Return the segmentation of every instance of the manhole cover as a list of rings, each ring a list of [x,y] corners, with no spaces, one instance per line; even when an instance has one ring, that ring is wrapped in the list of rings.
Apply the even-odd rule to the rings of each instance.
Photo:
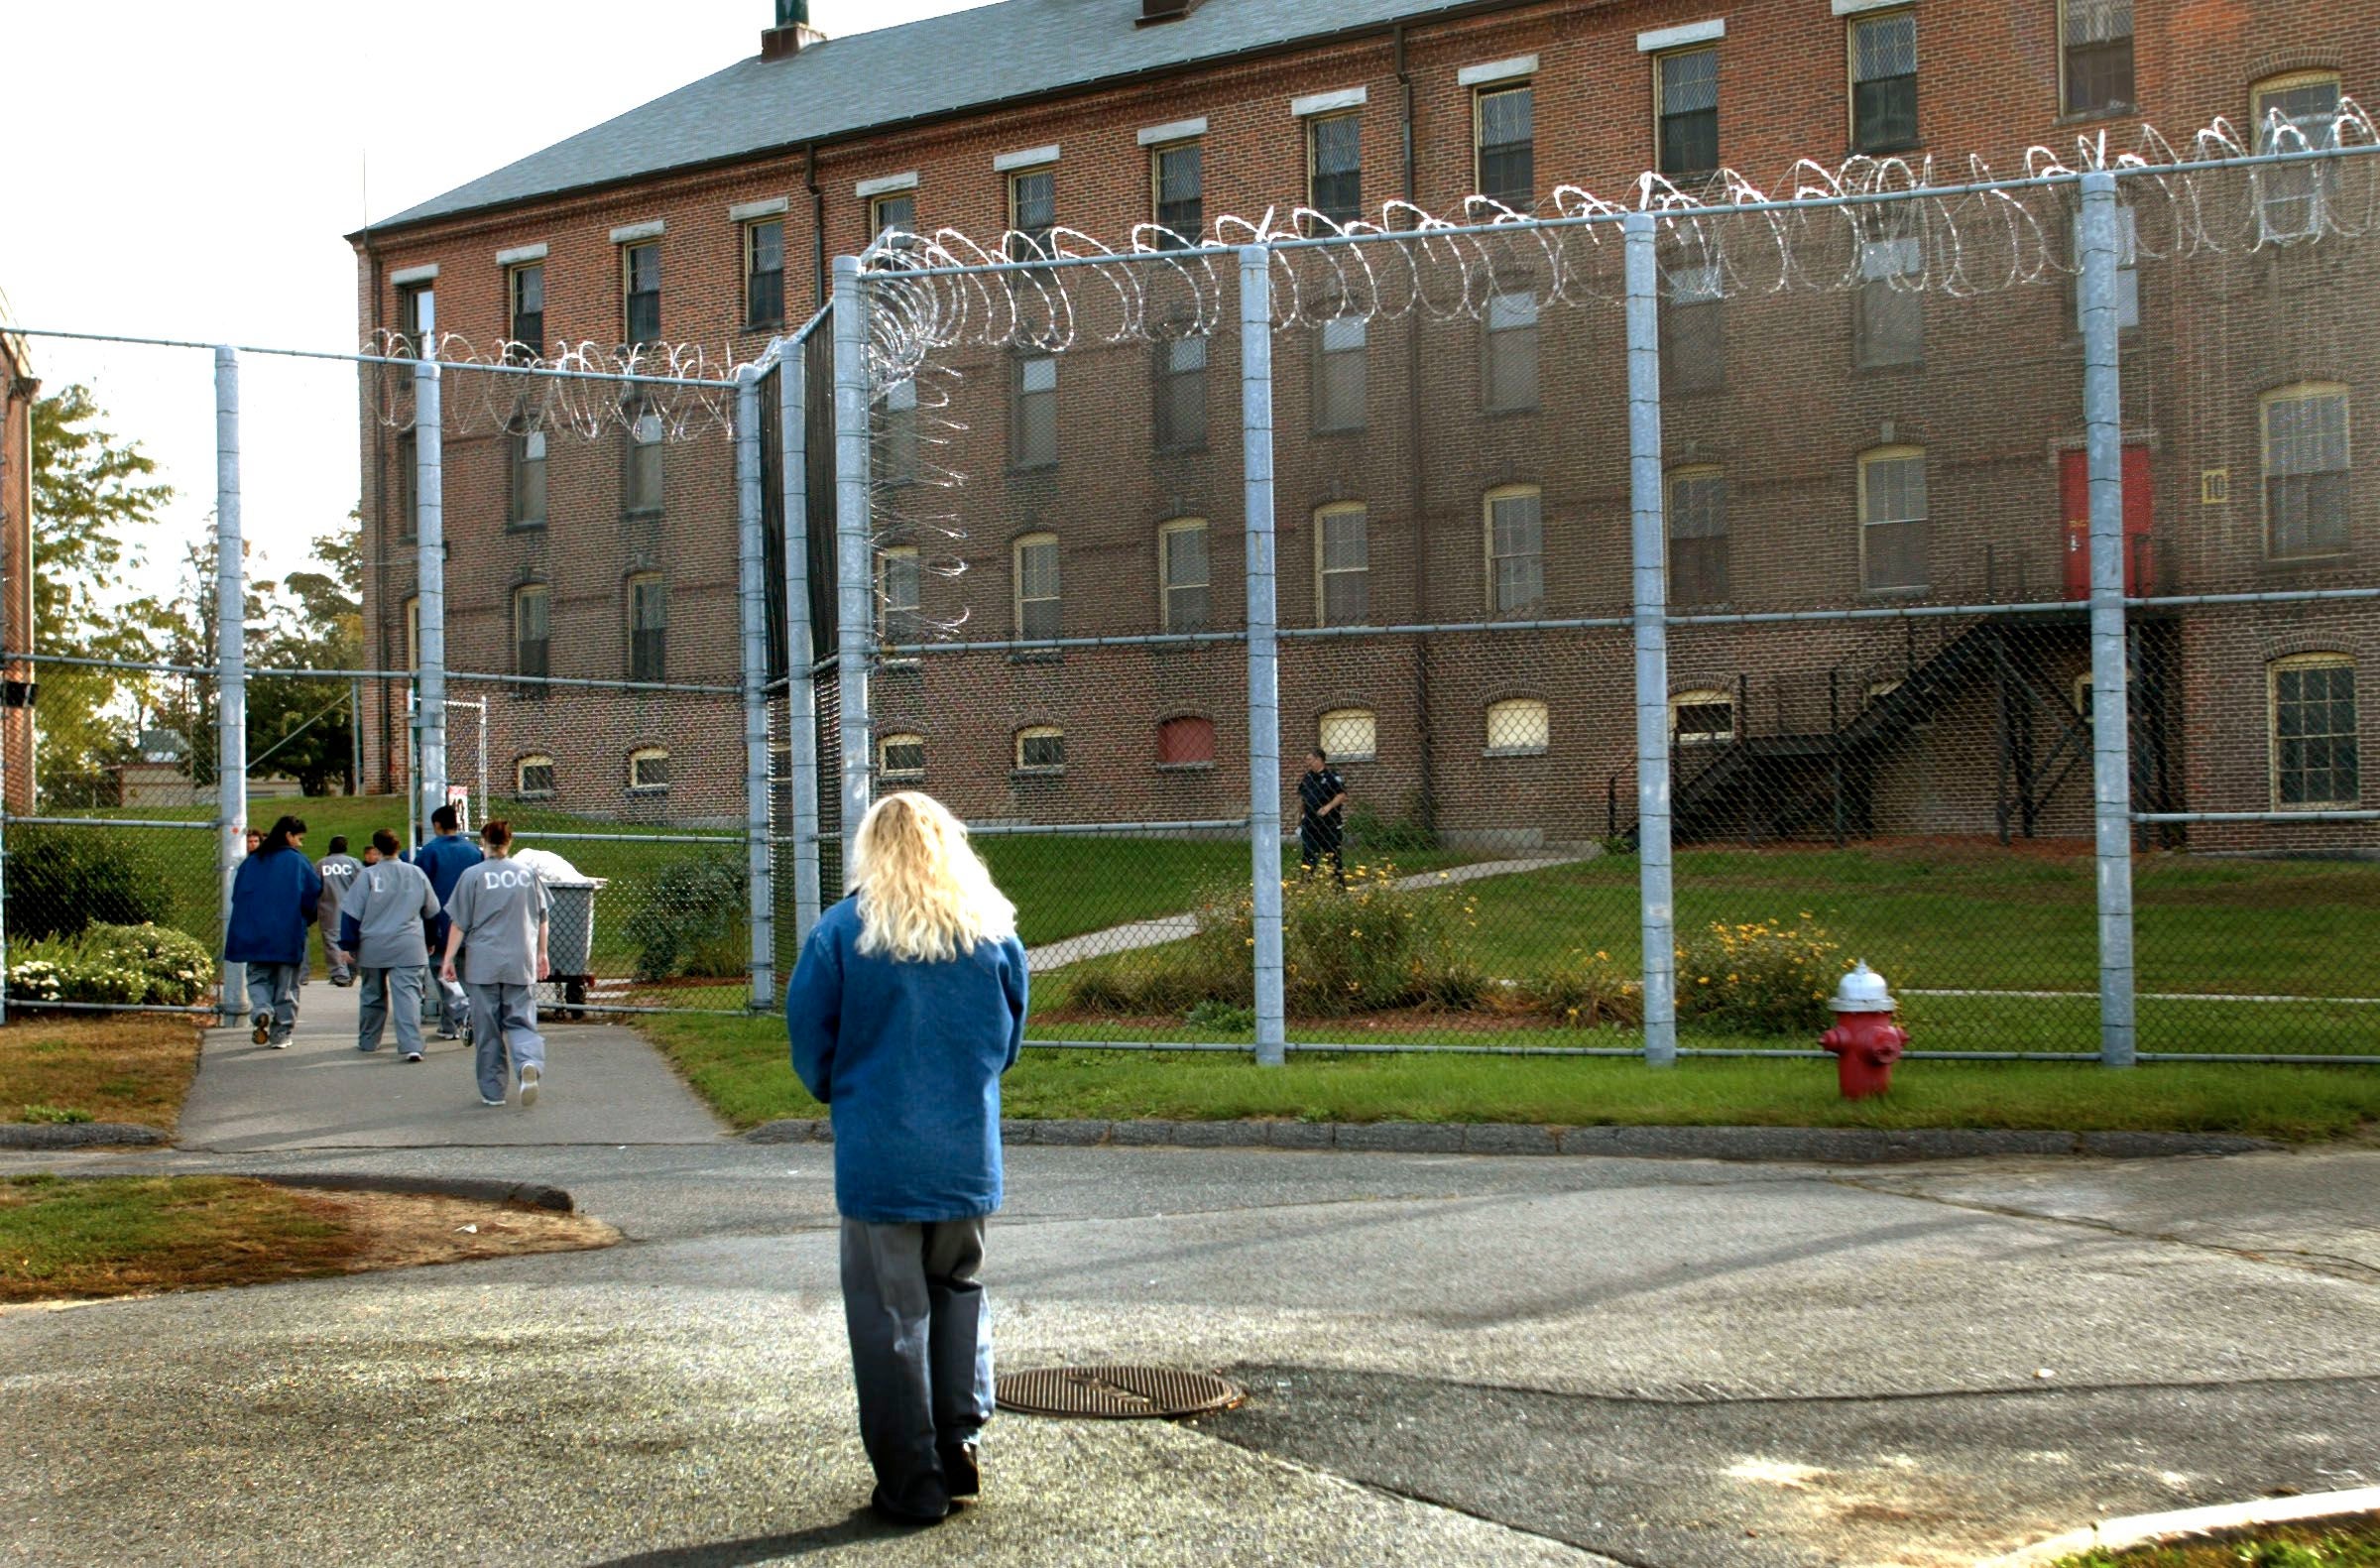
[[[1234,1384],[1214,1374],[1150,1367],[1062,1367],[1030,1370],[999,1377],[995,1387],[999,1406],[1016,1412],[1044,1415],[1108,1418],[1175,1417],[1223,1409],[1239,1403],[1246,1395]]]

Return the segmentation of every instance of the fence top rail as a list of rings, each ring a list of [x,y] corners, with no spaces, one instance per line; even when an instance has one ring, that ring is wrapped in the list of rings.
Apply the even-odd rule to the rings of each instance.
[[[107,828],[180,829],[215,831],[221,824],[217,818],[162,819],[0,814],[0,824],[34,826],[83,826]]]

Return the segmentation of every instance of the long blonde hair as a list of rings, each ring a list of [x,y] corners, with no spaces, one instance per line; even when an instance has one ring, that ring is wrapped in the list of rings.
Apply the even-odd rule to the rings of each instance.
[[[1015,906],[998,890],[986,865],[972,848],[965,827],[942,803],[919,791],[899,791],[878,800],[865,815],[854,842],[851,886],[857,891],[862,927],[857,950],[908,961],[945,961],[973,949],[980,942],[1015,934]]]

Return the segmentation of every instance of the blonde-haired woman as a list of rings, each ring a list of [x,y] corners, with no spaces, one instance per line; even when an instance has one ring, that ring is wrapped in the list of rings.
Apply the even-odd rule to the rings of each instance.
[[[989,1311],[979,1278],[986,1219],[1003,1201],[999,1080],[1019,1053],[1027,993],[1025,954],[1015,935],[1014,911],[949,810],[924,793],[895,792],[866,814],[855,840],[849,896],[825,911],[804,944],[785,998],[793,1070],[832,1114],[843,1287],[864,1444],[878,1480],[871,1507],[893,1520],[929,1523],[978,1494],[979,1433],[994,1411]]]

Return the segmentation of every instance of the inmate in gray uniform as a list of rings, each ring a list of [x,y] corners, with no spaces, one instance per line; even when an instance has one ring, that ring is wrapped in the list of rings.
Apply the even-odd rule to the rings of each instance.
[[[538,874],[504,858],[491,858],[461,872],[446,909],[452,928],[463,937],[459,971],[470,999],[478,1075],[483,1101],[501,1103],[507,1094],[507,1052],[515,1075],[542,1074],[544,1045],[536,1027],[536,992],[540,933],[546,921],[549,900]]]
[[[425,875],[413,865],[390,858],[360,871],[342,902],[340,926],[355,933],[351,950],[363,978],[358,1021],[358,1050],[377,1050],[393,1006],[399,1049],[408,1062],[421,1057],[420,991],[428,955],[423,922],[438,911],[438,903]]]
[[[343,900],[364,868],[363,863],[354,856],[341,852],[327,855],[318,863],[316,869],[323,882],[323,892],[320,898],[318,919],[331,985],[344,986],[353,979],[350,957],[339,944],[339,917]]]

